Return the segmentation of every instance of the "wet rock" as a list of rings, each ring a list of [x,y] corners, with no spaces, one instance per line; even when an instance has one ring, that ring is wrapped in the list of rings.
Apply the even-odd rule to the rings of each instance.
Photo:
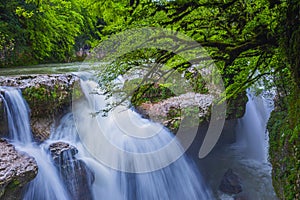
[[[150,119],[154,121],[158,122],[169,128],[171,131],[175,132],[184,118],[188,119],[187,121],[192,122],[187,124],[189,126],[198,126],[198,124],[210,120],[210,111],[212,103],[214,98],[212,94],[203,94],[191,92],[177,96],[170,97],[166,99],[162,99],[158,102],[143,102],[140,104],[135,106],[136,111],[144,118]],[[248,99],[245,91],[235,98],[231,98],[227,103],[226,110],[226,120],[235,120],[239,118],[243,117]],[[198,114],[199,120],[195,120],[195,116],[197,116]]]
[[[176,97],[171,97],[167,99],[157,103],[148,105],[148,107],[144,110],[148,112],[148,114],[147,115],[154,119],[158,117],[158,116],[165,117],[169,115],[171,110],[178,109],[188,108],[189,107],[196,106],[200,108],[199,117],[206,117],[207,114],[212,103],[213,98],[212,95],[203,94],[191,93],[187,93]]]
[[[49,148],[54,162],[59,171],[62,178],[68,190],[72,200],[92,200],[93,198],[92,192],[91,188],[94,181],[94,174],[83,161],[76,158],[75,156],[79,151],[73,146],[67,143],[61,142],[57,142],[50,145]]]
[[[51,130],[52,130],[55,123],[54,124],[54,120],[46,118],[33,118],[35,119],[31,119],[30,123],[32,132],[34,133],[33,135],[35,140],[39,141],[43,141],[49,138],[50,136]]]
[[[240,179],[236,173],[234,173],[232,169],[228,169],[224,175],[220,185],[219,188],[222,192],[229,194],[237,194],[241,192],[242,192],[242,187]]]
[[[8,76],[0,76],[0,85],[2,86],[6,86],[17,87],[23,90],[24,89],[29,87],[33,87],[42,85],[47,86],[51,88],[55,86],[56,85],[64,86],[65,85],[72,85],[76,80],[77,79],[75,75],[69,74],[55,74],[47,75],[41,74],[37,74],[35,75],[28,75]]]
[[[234,200],[249,200],[251,199],[247,196],[249,195],[243,194],[239,195],[241,194],[237,195],[234,197]]]
[[[226,118],[227,120],[234,119],[242,118],[244,115],[246,111],[246,105],[248,101],[248,98],[246,94],[246,91],[240,93],[234,98],[232,98],[227,101],[226,116]]]
[[[141,114],[145,118],[149,118],[154,121],[159,122],[170,129],[171,131],[176,132],[177,128],[179,127],[180,123],[183,119],[193,118],[193,120],[186,120],[188,126],[198,126],[199,122],[210,118],[210,106],[211,108],[213,98],[212,95],[206,94],[202,94],[190,92],[190,93],[183,94],[179,96],[169,98],[156,103],[143,103],[136,107],[136,111]],[[199,120],[194,117],[199,116]]]
[[[49,147],[49,149],[51,153],[51,155],[54,161],[57,165],[62,165],[66,164],[66,161],[73,160],[77,159],[75,157],[75,156],[78,152],[77,148],[67,143],[61,142],[55,142],[57,143],[52,143]]]
[[[38,167],[36,162],[34,158],[27,155],[27,154],[19,152],[14,148],[14,146],[3,139],[0,139],[0,200],[14,200],[21,199],[22,189],[24,185],[32,180],[37,175],[38,171]]]

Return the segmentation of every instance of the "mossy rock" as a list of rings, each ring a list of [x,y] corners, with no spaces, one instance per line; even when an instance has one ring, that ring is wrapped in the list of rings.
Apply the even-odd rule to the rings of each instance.
[[[268,123],[269,139],[270,146],[269,149],[270,161],[273,167],[272,172],[273,185],[277,196],[281,199],[300,199],[300,120],[299,116],[300,102],[299,95],[298,98],[292,98],[289,104],[281,104],[281,108],[277,107],[272,113]],[[281,101],[285,101],[283,98]]]
[[[49,116],[58,114],[58,113],[62,112],[65,107],[70,105],[71,100],[72,96],[72,92],[71,88],[67,88],[66,85],[55,84],[53,87],[51,87],[43,85],[39,85],[25,88],[22,92],[24,99],[28,102],[29,106],[31,109],[31,113],[32,117],[44,117],[45,115]]]
[[[234,119],[242,118],[244,116],[246,109],[246,105],[248,101],[248,96],[247,98],[246,92],[242,92],[239,94],[234,98],[229,99],[227,102],[226,114],[226,118],[227,120]]]
[[[22,91],[22,95],[27,102],[29,106],[30,110],[31,126],[33,134],[35,139],[42,141],[48,138],[50,134],[51,125],[55,125],[57,120],[64,114],[70,110],[74,90],[77,95],[79,95],[78,98],[80,97],[80,91],[75,90],[74,89],[75,85],[79,80],[76,75],[70,74],[58,74],[46,75],[42,75],[24,75],[16,76],[0,77],[0,84],[4,86],[8,86],[18,88]],[[4,136],[6,130],[1,125],[0,132]],[[2,111],[2,116],[1,114],[1,106],[0,108],[0,118],[5,116]],[[0,123],[7,124],[3,119]]]

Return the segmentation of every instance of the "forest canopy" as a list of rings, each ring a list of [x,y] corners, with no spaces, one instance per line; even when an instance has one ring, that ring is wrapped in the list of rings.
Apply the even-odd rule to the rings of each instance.
[[[179,32],[186,35],[201,44],[207,51],[218,67],[225,83],[228,97],[243,91],[256,81],[267,75],[280,77],[285,76],[293,76],[298,82],[299,72],[298,68],[299,64],[298,54],[299,43],[299,2],[295,0],[282,1],[278,0],[215,0],[211,1],[205,0],[173,0],[169,1],[139,0],[104,1],[84,0],[6,0],[0,2],[0,56],[1,66],[6,66],[55,62],[69,62],[78,60],[78,52],[84,50],[90,50],[102,41],[113,35],[132,28],[149,27],[158,27]],[[164,64],[174,60],[176,55],[166,51],[156,51],[146,56],[154,59],[158,62]],[[190,67],[190,63],[176,62],[173,67],[183,70]],[[141,53],[135,52],[123,57],[123,60],[131,60]]]

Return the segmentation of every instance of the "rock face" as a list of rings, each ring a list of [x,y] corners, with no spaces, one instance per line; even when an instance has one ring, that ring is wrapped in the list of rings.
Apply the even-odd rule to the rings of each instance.
[[[31,128],[33,134],[35,139],[39,141],[43,141],[49,138],[50,136],[51,130],[54,126],[56,121],[54,120],[56,119],[48,118],[32,118],[30,122]]]
[[[78,160],[75,156],[79,151],[73,146],[63,142],[57,142],[50,145],[49,148],[50,151],[55,164],[58,169],[63,180],[68,190],[72,200],[92,200],[93,196],[91,188],[94,181],[94,175],[93,173],[82,160]]]
[[[73,146],[67,143],[61,142],[55,142],[57,143],[52,143],[49,147],[49,149],[51,153],[52,158],[56,164],[62,165],[67,163],[65,162],[67,161],[76,159],[75,156],[78,152],[78,150]]]
[[[33,134],[36,139],[43,141],[49,137],[51,125],[55,125],[57,119],[58,119],[70,108],[72,97],[73,87],[78,79],[75,75],[71,74],[54,74],[50,75],[25,75],[6,77],[0,77],[0,86],[8,86],[20,88],[22,91],[23,96],[27,102],[30,108],[31,112],[31,125]],[[0,129],[0,133],[3,137],[3,133],[5,130],[1,131]],[[1,117],[1,102],[0,104],[0,119]]]
[[[198,126],[198,124],[205,121],[209,121],[210,117],[210,111],[213,100],[213,96],[209,94],[203,94],[190,92],[182,95],[168,98],[155,103],[148,102],[142,103],[136,107],[136,111],[141,114],[145,118],[150,118],[155,121],[161,123],[172,131],[176,132],[181,122],[184,118],[187,119],[185,122],[190,122],[186,125],[191,126]],[[243,116],[245,112],[246,104],[248,100],[246,94],[247,93],[241,93],[238,97],[227,102],[226,117],[226,121],[230,120],[233,121]],[[195,116],[198,116],[198,119],[195,119]],[[232,137],[231,135],[228,137]]]
[[[22,189],[24,185],[32,180],[37,175],[38,169],[36,161],[31,157],[25,154],[26,153],[21,153],[16,150],[13,145],[8,143],[6,140],[0,139],[0,200],[16,200],[21,199]]]
[[[293,103],[291,103],[294,113],[295,118],[291,118],[288,113],[289,113],[287,105],[283,104],[278,104],[272,113],[270,118],[268,122],[269,140],[270,145],[269,149],[270,161],[272,165],[272,183],[276,193],[279,199],[300,199],[300,131],[299,127],[300,121],[299,113],[300,103],[300,93],[297,93],[298,97],[296,101],[296,97]],[[284,102],[284,99],[280,100]],[[285,99],[287,103],[289,101]]]
[[[189,126],[196,126],[202,121],[209,118],[209,112],[213,99],[211,95],[194,93],[190,92],[190,93],[183,94],[175,97],[171,97],[156,103],[143,103],[136,107],[137,112],[141,114],[145,118],[149,118],[164,125],[174,132],[175,132],[179,126],[181,121],[185,118],[191,117],[194,119],[193,121],[189,120]],[[195,116],[198,116],[198,119],[195,119]]]
[[[246,105],[248,101],[248,98],[245,91],[238,94],[237,97],[231,99],[227,101],[226,115],[226,119],[228,120],[242,118],[245,113],[246,109]]]
[[[237,174],[234,173],[232,169],[228,169],[224,175],[224,176],[221,182],[219,189],[223,192],[229,194],[237,194],[241,192],[242,192],[242,187],[240,179]]]

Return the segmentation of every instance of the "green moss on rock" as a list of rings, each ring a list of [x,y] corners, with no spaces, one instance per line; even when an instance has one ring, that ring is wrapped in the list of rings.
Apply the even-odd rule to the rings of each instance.
[[[237,97],[229,99],[227,102],[226,115],[226,119],[236,119],[240,118],[244,116],[246,107],[246,103],[248,102],[248,98],[247,97],[246,92],[243,92],[239,94],[238,93]]]
[[[43,117],[46,115],[50,116],[51,115],[56,114],[62,111],[65,107],[70,105],[72,92],[71,88],[67,88],[66,85],[54,84],[52,87],[44,85],[37,85],[30,87],[25,88],[22,92],[24,99],[28,102],[29,106],[31,109],[31,115],[34,117]]]
[[[31,113],[31,128],[35,139],[42,141],[48,138],[50,134],[51,126],[55,124],[57,119],[58,119],[66,112],[71,108],[72,97],[75,85],[79,79],[75,75],[71,74],[56,74],[46,75],[26,75],[12,76],[4,77],[0,76],[0,85],[5,86],[15,87],[20,89],[24,98],[27,102],[29,106]],[[0,128],[0,135],[4,136],[7,131],[4,129]],[[0,119],[5,116],[1,110],[1,105],[0,108]],[[80,91],[75,90],[77,97],[79,92]],[[7,123],[2,120],[0,123],[5,124]]]
[[[275,190],[277,194],[280,199],[300,199],[300,116],[299,112],[300,108],[300,97],[298,93],[294,94],[296,95],[292,95],[291,99],[289,100],[290,104],[285,104],[276,110],[272,112],[268,125],[269,134],[270,140],[270,146],[269,150],[270,158],[273,168],[272,174],[273,180],[273,185]]]

